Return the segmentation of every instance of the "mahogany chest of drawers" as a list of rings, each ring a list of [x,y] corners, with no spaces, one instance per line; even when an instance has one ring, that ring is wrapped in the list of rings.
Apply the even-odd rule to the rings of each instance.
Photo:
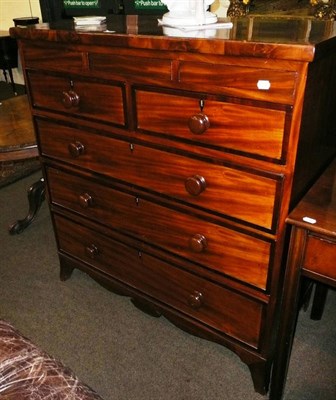
[[[135,305],[156,316],[163,315],[178,326],[192,333],[229,347],[249,366],[256,391],[265,393],[268,387],[277,331],[277,315],[284,271],[285,219],[289,211],[327,164],[335,152],[336,102],[336,40],[332,36],[333,23],[290,19],[284,21],[253,18],[253,36],[249,37],[251,19],[236,20],[228,38],[226,30],[218,30],[213,38],[165,37],[154,17],[116,16],[108,20],[108,30],[116,33],[75,31],[70,25],[40,26],[31,29],[11,28],[11,34],[18,39],[58,247],[62,279],[69,278],[74,268],[79,268],[113,291],[130,297]]]

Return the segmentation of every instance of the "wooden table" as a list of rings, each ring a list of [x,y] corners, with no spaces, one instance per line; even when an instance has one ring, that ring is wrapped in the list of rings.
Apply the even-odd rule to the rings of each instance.
[[[287,218],[286,222],[291,225],[291,237],[284,286],[282,310],[281,309],[280,331],[276,357],[274,363],[270,400],[280,400],[284,390],[297,317],[300,282],[302,276],[308,277],[318,282],[336,287],[336,160],[334,160],[302,200]]]
[[[7,163],[13,163],[16,161],[30,159],[38,157],[38,150],[27,96],[23,95],[2,101],[0,108],[0,162],[3,167]],[[9,230],[11,234],[16,234],[20,233],[32,222],[44,199],[45,193],[44,180],[42,179],[30,186],[28,191],[29,211],[27,216],[23,219],[17,221],[10,226]]]
[[[38,152],[34,130],[27,96],[25,95],[2,101],[0,108],[0,119],[1,123],[0,134],[0,161],[13,160],[17,160],[36,157],[38,156]]]

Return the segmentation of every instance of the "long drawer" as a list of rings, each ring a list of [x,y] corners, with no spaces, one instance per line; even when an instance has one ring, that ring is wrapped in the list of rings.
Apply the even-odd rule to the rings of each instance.
[[[151,202],[134,194],[125,193],[78,176],[74,176],[52,168],[47,168],[47,174],[52,204],[63,207],[111,227],[124,233],[133,235],[138,239],[144,240],[187,259],[262,289],[266,289],[271,249],[271,243],[260,238],[253,237],[226,227],[215,224]]]
[[[107,274],[168,305],[200,321],[205,324],[254,347],[258,347],[263,314],[263,304],[246,297],[157,259],[150,255],[127,246],[81,225],[76,224],[55,214],[55,224],[58,235],[59,250],[91,265]]]
[[[33,106],[35,108],[46,109],[55,112],[60,112],[68,115],[96,120],[100,122],[110,123],[124,127],[126,125],[125,112],[125,95],[123,85],[115,82],[113,83],[105,81],[75,78],[70,76],[46,74],[40,72],[28,71],[28,83],[30,88]]]
[[[36,119],[42,154],[81,167],[104,174],[127,183],[166,195],[190,205],[234,219],[242,222],[259,226],[269,230],[275,229],[277,214],[276,206],[277,196],[281,187],[281,178],[270,174],[266,176],[237,168],[198,160],[169,152],[123,141],[62,125],[57,125],[50,121]]]

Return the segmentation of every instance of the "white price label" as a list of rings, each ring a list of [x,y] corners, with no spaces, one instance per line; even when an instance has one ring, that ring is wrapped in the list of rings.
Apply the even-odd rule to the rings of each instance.
[[[269,90],[271,86],[271,84],[269,80],[258,80],[257,85],[258,89],[261,90]]]
[[[311,224],[315,224],[317,221],[315,219],[308,217],[303,217],[303,221]]]

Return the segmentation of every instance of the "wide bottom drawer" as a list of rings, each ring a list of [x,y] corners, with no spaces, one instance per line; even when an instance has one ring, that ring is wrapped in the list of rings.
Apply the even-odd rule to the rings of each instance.
[[[254,347],[258,347],[261,328],[263,309],[262,304],[230,290],[156,258],[135,248],[128,246],[97,232],[55,214],[54,218],[58,240],[59,250],[74,257],[152,297],[198,320],[205,324]]]

